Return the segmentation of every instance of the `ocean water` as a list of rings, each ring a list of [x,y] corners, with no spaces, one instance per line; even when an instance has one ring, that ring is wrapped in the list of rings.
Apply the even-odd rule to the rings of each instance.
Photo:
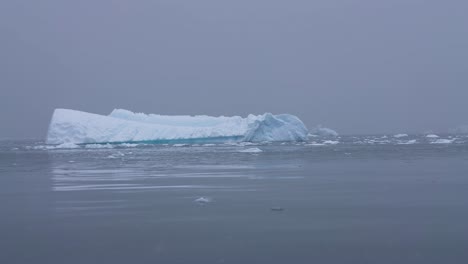
[[[0,263],[69,263],[378,263],[468,263],[468,136],[443,135],[438,138],[419,136],[350,136],[333,139],[312,138],[309,142],[296,143],[222,144],[176,144],[163,145],[125,144],[52,147],[38,141],[0,141]]]

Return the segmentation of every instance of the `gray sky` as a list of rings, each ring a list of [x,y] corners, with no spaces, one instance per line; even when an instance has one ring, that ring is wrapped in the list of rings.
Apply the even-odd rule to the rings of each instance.
[[[44,137],[53,108],[67,108],[107,114],[116,107],[141,112],[167,114],[245,115],[251,113],[290,113],[298,116],[310,127],[320,124],[333,128],[344,134],[365,133],[444,131],[455,126],[468,123],[468,28],[468,1],[378,0],[311,0],[297,1],[257,0],[162,0],[127,1],[120,0],[38,1],[1,0],[0,5],[0,137]]]

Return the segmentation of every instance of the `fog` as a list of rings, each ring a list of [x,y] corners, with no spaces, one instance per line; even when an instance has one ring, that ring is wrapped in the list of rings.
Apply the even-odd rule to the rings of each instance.
[[[55,108],[69,108],[108,115],[115,107],[140,112],[166,114],[246,115],[250,113],[288,113],[297,115],[310,127],[320,124],[346,134],[442,132],[468,122],[466,102],[468,93],[468,1],[435,1],[395,0],[391,1],[349,0],[285,1],[260,0],[214,1],[164,0],[124,1],[120,0],[44,1],[2,0],[0,4],[0,138],[40,138],[45,136],[51,115]]]

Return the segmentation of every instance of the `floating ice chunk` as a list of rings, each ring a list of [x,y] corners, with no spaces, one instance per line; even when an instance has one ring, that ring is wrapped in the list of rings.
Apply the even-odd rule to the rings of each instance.
[[[81,146],[71,143],[63,143],[55,146],[45,145],[41,145],[32,147],[28,147],[37,150],[46,150],[63,149],[75,149],[80,147]]]
[[[439,138],[439,136],[434,134],[430,134],[426,135],[426,138]]]
[[[123,143],[118,145],[121,147],[130,148],[134,148],[140,145],[138,144],[127,143]]]
[[[201,204],[206,204],[212,202],[212,199],[209,197],[202,197],[195,199],[194,202]]]
[[[392,137],[396,138],[408,137],[408,134],[397,134]]]
[[[108,116],[100,115],[78,111],[62,109],[56,109],[52,117],[47,136],[47,144],[53,144],[72,143],[76,144],[134,142],[140,142],[147,141],[155,143],[202,143],[251,141],[252,142],[275,141],[306,141],[308,132],[301,120],[294,116],[286,114],[276,115],[268,113],[256,116],[250,115],[245,118],[237,117],[181,116],[168,116],[137,114],[124,110],[115,110]]]
[[[79,148],[79,146],[73,143],[63,143],[55,147],[58,149],[72,149]]]
[[[449,144],[454,143],[452,142],[456,140],[454,139],[438,139],[430,143],[435,144]]]
[[[326,140],[328,141],[324,141],[323,144],[334,145],[339,144],[339,141]]]
[[[173,147],[186,147],[190,145],[187,144],[173,144]]]
[[[325,144],[321,143],[312,142],[308,144],[305,145],[308,146],[325,146]]]
[[[238,152],[245,153],[257,153],[264,152],[261,149],[257,148],[250,148],[242,150],[241,150]]]
[[[114,145],[110,144],[88,144],[84,147],[86,148],[93,149],[109,149],[114,148]]]
[[[400,145],[405,145],[416,144],[417,142],[417,140],[413,140],[415,139],[406,141],[396,143]]]
[[[312,129],[310,133],[310,134],[313,138],[315,136],[326,137],[337,137],[338,135],[338,133],[336,131],[329,128],[326,128],[321,125],[318,125],[318,126]]]

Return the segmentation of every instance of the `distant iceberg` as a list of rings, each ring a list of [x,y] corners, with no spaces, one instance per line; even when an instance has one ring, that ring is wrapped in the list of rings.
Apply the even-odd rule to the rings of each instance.
[[[468,134],[468,125],[462,125],[457,127],[453,129],[451,129],[450,128],[449,133],[456,134]]]
[[[301,120],[295,116],[287,114],[274,115],[269,113],[261,115],[250,115],[245,118],[237,116],[230,117],[192,116],[165,116],[152,114],[134,113],[128,110],[116,109],[108,116],[66,109],[56,109],[53,114],[46,139],[47,144],[62,144],[67,143],[80,144],[103,143],[143,142],[158,143],[195,143],[241,141],[259,142],[266,141],[307,141],[308,130]]]
[[[311,129],[310,133],[312,136],[329,137],[337,137],[338,135],[338,134],[335,130],[319,125],[312,129]]]

